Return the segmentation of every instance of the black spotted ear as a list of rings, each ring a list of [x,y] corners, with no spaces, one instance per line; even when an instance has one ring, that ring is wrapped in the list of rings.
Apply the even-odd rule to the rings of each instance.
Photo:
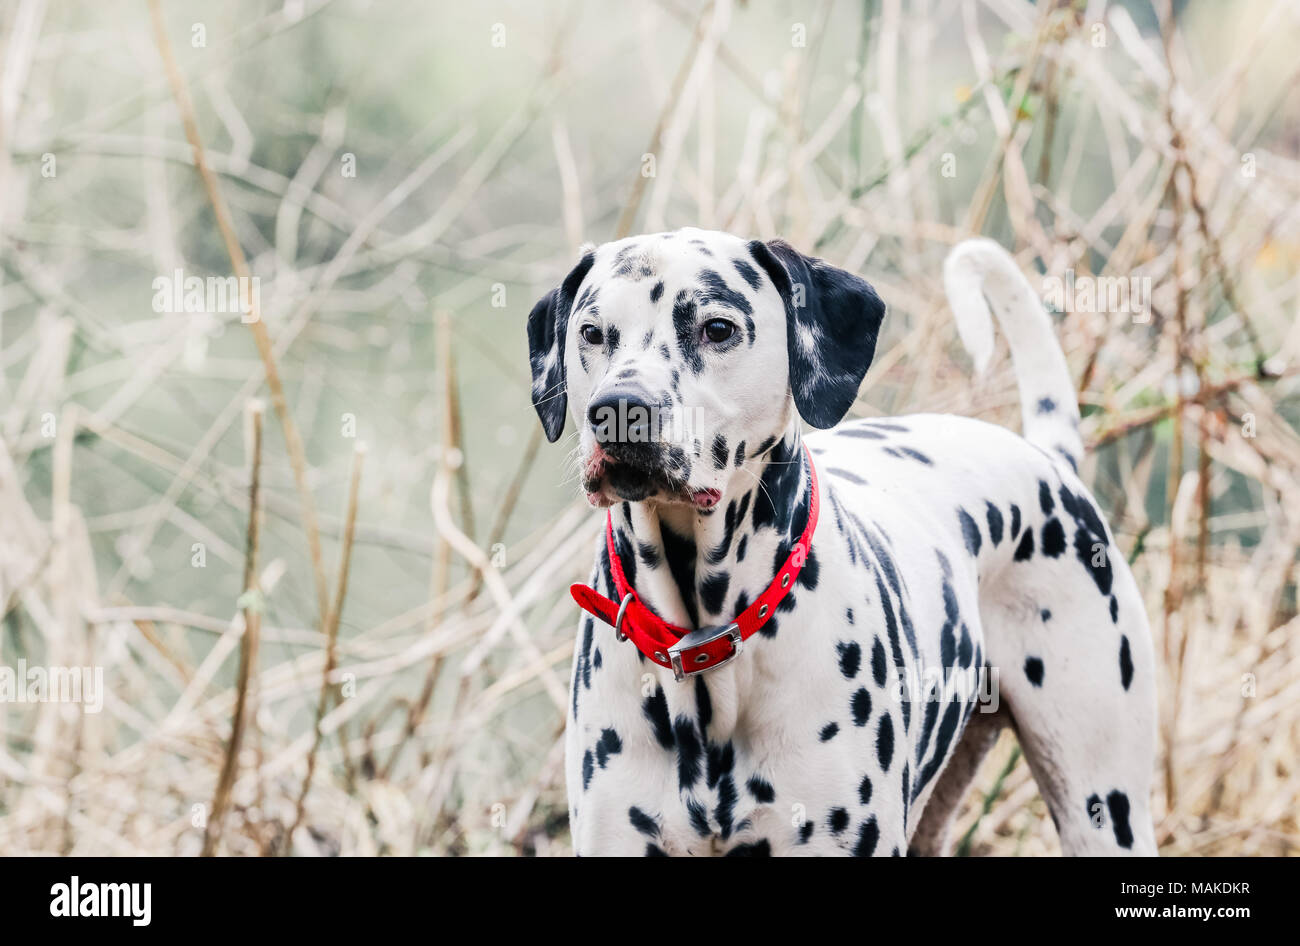
[[[567,409],[567,393],[564,362],[565,358],[565,341],[569,316],[577,290],[594,263],[594,252],[587,252],[559,286],[545,295],[535,305],[529,315],[527,329],[532,385],[532,401],[549,442],[555,442],[563,431]]]
[[[752,256],[771,278],[786,305],[790,384],[796,407],[806,422],[816,428],[828,428],[839,422],[853,405],[861,382],[872,360],[886,306],[872,287],[862,278],[800,253],[780,239],[765,243],[756,239],[748,244]]]

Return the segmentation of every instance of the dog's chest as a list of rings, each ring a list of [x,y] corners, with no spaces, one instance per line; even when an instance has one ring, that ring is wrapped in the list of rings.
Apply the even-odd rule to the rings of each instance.
[[[871,616],[870,601],[880,608],[880,589],[849,561],[828,530],[819,545],[820,576],[815,588],[799,587],[768,633],[756,636],[739,661],[681,683],[639,658],[630,644],[615,642],[612,631],[597,622],[582,625],[574,676],[575,698],[567,736],[568,780],[576,851],[641,855],[887,853],[905,843],[904,784],[909,781],[907,728],[889,688],[896,655],[905,667],[912,660],[901,629],[895,628],[897,655],[882,615]]]
[[[635,706],[625,703],[616,712],[607,700],[598,712],[579,712],[579,721],[570,727],[570,779],[575,849],[580,853],[690,856],[846,853],[857,843],[849,813],[861,808],[864,771],[858,761],[870,755],[873,736],[865,728],[828,734],[824,716],[777,692],[760,712],[743,711],[731,728],[716,725],[717,716],[731,714],[729,689],[736,685],[725,669],[685,684],[655,680]],[[599,716],[600,725],[586,722]]]

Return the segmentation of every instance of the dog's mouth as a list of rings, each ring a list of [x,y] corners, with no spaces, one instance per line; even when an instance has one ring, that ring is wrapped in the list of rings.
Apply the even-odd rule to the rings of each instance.
[[[696,488],[665,470],[655,451],[639,447],[635,449],[604,448],[598,442],[584,466],[582,480],[588,501],[594,506],[609,506],[619,501],[640,502],[652,499],[659,502],[689,504],[701,510],[710,509],[719,503],[721,492],[713,488]]]

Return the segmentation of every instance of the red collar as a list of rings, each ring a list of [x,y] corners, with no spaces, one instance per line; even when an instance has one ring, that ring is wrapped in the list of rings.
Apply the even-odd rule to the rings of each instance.
[[[810,481],[810,498],[806,525],[802,534],[773,580],[754,602],[728,624],[691,630],[667,623],[645,605],[627,581],[615,545],[612,516],[607,517],[606,542],[617,600],[608,599],[591,587],[580,583],[571,584],[571,594],[580,607],[614,627],[619,640],[630,639],[646,658],[661,666],[672,669],[677,680],[718,668],[740,654],[745,640],[763,627],[795,583],[807,559],[818,518],[819,502],[818,482],[811,455],[805,447]]]

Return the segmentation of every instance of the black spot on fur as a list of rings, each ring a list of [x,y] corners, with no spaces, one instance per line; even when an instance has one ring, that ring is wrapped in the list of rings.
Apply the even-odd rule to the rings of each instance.
[[[955,592],[949,582],[945,580],[942,585],[942,589],[945,611],[945,622],[941,630],[941,663],[946,668],[951,668],[955,662],[957,645],[955,632],[959,616],[958,605]]]
[[[899,452],[908,457],[929,466],[933,465],[932,461],[928,456],[921,452],[910,447],[904,446],[897,448]]]
[[[926,694],[922,731],[916,747],[916,757],[919,764],[923,760],[928,749],[934,726],[938,718],[938,710],[940,706],[936,691],[937,687],[931,687]]]
[[[871,662],[873,678],[877,686],[883,687],[886,681],[887,673],[887,667],[885,649],[878,637],[873,641]]]
[[[640,248],[639,244],[631,243],[619,250],[612,261],[612,276],[637,280],[654,276],[654,271],[650,264],[650,256]]]
[[[860,803],[866,806],[870,802],[872,795],[873,787],[869,775],[864,775],[860,783],[858,791]]]
[[[980,550],[982,542],[981,535],[977,524],[965,509],[959,507],[957,511],[965,544],[971,556],[977,556]]]
[[[714,810],[714,816],[719,825],[721,837],[725,840],[731,835],[734,819],[734,811],[738,797],[733,780],[727,775],[720,780],[717,791],[718,802]]]
[[[736,502],[733,500],[728,503],[724,515],[724,534],[720,543],[707,553],[708,562],[715,565],[720,563],[727,557],[736,527],[743,518],[745,509],[749,500],[749,494],[746,494],[742,503],[739,514]]]
[[[745,458],[745,450],[746,442],[741,440],[736,447],[733,465],[738,468],[742,466]]]
[[[1024,533],[1018,545],[1014,554],[1015,561],[1025,561],[1031,558],[1034,552],[1033,530],[1027,529]]]
[[[657,567],[661,562],[658,549],[654,544],[646,542],[642,542],[638,544],[638,557],[645,566],[652,569]]]
[[[699,626],[699,619],[694,584],[696,549],[693,539],[677,535],[672,529],[665,527],[661,529],[661,538],[670,572],[677,586],[692,626]]]
[[[672,312],[675,333],[679,349],[687,366],[696,374],[703,370],[704,363],[699,351],[700,344],[696,334],[696,304],[687,291],[682,289],[676,296]]]
[[[798,576],[797,584],[810,590],[815,590],[819,581],[820,567],[815,548],[808,548],[804,564]]]
[[[932,757],[922,770],[912,790],[912,800],[918,798],[921,792],[936,774],[946,757],[963,716],[961,702],[950,702],[940,723]]]
[[[854,849],[854,856],[861,857],[869,857],[873,855],[879,839],[879,828],[874,814],[863,822],[859,830],[859,837]]]
[[[690,788],[698,781],[700,775],[702,748],[693,723],[688,717],[679,716],[674,725],[674,733],[677,749],[679,788],[683,790]]]
[[[650,291],[650,300],[653,304],[657,304],[662,296],[665,288],[663,281],[657,281]]]
[[[712,454],[715,469],[720,470],[727,466],[729,458],[729,453],[727,441],[724,435],[719,433],[715,437],[712,447]]]
[[[1018,505],[1012,504],[1010,508],[1011,514],[1010,538],[1013,540],[1017,538],[1019,534],[1021,522],[1021,515]]]
[[[869,718],[871,710],[871,700],[869,692],[864,688],[859,688],[854,694],[851,700],[851,709],[855,726],[861,727],[865,725]]]
[[[746,784],[747,788],[756,801],[765,804],[769,804],[774,801],[775,795],[773,786],[768,782],[757,775],[752,775]]]
[[[651,724],[658,742],[665,749],[674,749],[675,741],[667,704],[666,695],[661,685],[656,687],[655,692],[644,699],[642,706],[643,715]]]
[[[1056,559],[1064,552],[1066,545],[1064,529],[1058,518],[1051,518],[1042,528],[1041,546],[1043,554]]]
[[[594,773],[594,759],[591,750],[585,750],[582,762],[582,773],[583,789],[586,790],[589,786],[592,777]]]
[[[1036,687],[1040,687],[1042,683],[1044,672],[1044,666],[1042,660],[1036,657],[1030,657],[1025,660],[1024,671],[1029,681]]]
[[[589,655],[592,648],[594,636],[594,620],[587,614],[582,623],[582,630],[580,646],[575,659],[575,678],[573,690],[573,702],[572,709],[575,721],[578,713],[579,678],[584,687],[589,689],[591,681]]]
[[[832,722],[825,725],[820,732],[819,737],[822,742],[828,741],[838,733],[839,727],[837,723]]]
[[[901,646],[898,630],[898,625],[889,595],[883,582],[878,575],[875,576],[877,589],[879,595],[892,657],[894,665],[902,671],[906,665]]]
[[[723,745],[711,744],[708,747],[706,763],[706,786],[712,789],[723,776],[732,771],[734,767],[734,749],[732,743],[729,741]]]
[[[799,843],[806,844],[810,838],[814,830],[814,822],[808,819],[801,827],[799,833]]]
[[[734,309],[745,315],[752,315],[752,306],[744,294],[731,288],[720,274],[714,270],[706,268],[700,271],[697,278],[703,287],[697,292],[701,305],[715,305]]]
[[[1129,822],[1130,804],[1126,794],[1115,789],[1107,795],[1107,804],[1116,841],[1119,846],[1126,849],[1131,849],[1134,838]]]
[[[693,829],[702,837],[706,837],[712,833],[706,810],[700,802],[692,798],[686,801],[688,816]]]
[[[860,667],[861,655],[860,645],[856,642],[840,642],[837,646],[840,670],[844,677],[848,679],[855,677]]]
[[[634,588],[636,583],[637,564],[636,557],[633,553],[632,541],[620,530],[616,530],[614,536],[615,550],[622,565],[627,583]]]
[[[705,611],[712,613],[720,612],[729,586],[729,574],[725,572],[709,574],[700,586],[700,599]]]
[[[616,731],[611,728],[604,728],[596,748],[596,761],[600,768],[605,768],[610,756],[617,754],[622,750],[622,742]]]
[[[707,732],[707,728],[712,718],[712,711],[711,698],[705,678],[701,676],[696,676],[694,685],[700,730],[702,734]]]
[[[757,271],[746,261],[739,259],[733,259],[732,262],[737,271],[751,288],[755,290],[759,288],[761,280]]]
[[[1109,606],[1109,612],[1113,623],[1117,623],[1118,619],[1118,602],[1116,596],[1112,594],[1110,597]]]
[[[842,833],[848,826],[850,819],[848,812],[845,808],[835,807],[829,813],[827,819],[827,825],[832,834],[837,835]]]
[[[1073,494],[1062,485],[1060,492],[1062,506],[1072,517],[1077,528],[1074,538],[1074,545],[1078,560],[1088,572],[1101,595],[1109,595],[1112,589],[1113,577],[1109,556],[1109,543],[1104,524],[1087,496]]]
[[[873,532],[864,525],[858,517],[850,513],[850,520],[855,525],[866,540],[876,558],[880,568],[894,593],[902,601],[903,585],[892,556],[889,551],[877,538]]]
[[[1044,397],[1039,399],[1036,406],[1038,414],[1049,414],[1056,410],[1056,403],[1051,397]]]
[[[893,757],[894,747],[894,729],[891,716],[887,712],[881,719],[878,725],[876,744],[877,757],[882,771],[887,772]]]
[[[1001,512],[996,505],[991,502],[986,501],[986,516],[991,542],[995,547],[1001,542],[1003,533],[1003,518]]]
[[[860,439],[879,440],[887,440],[887,435],[869,427],[863,426],[854,426],[850,424],[839,428],[835,431],[836,435]]]
[[[639,832],[650,837],[657,837],[660,829],[656,821],[637,807],[633,806],[628,811],[629,820],[633,827]]]
[[[779,446],[773,448],[769,462],[763,472],[753,505],[752,523],[755,531],[769,525],[785,532],[787,526],[796,537],[806,521],[807,497],[805,490],[802,502],[797,501],[802,484],[803,459],[797,443],[781,441]],[[781,559],[788,555],[788,549]]]
[[[1134,666],[1132,660],[1129,640],[1126,636],[1122,636],[1119,660],[1121,675],[1121,680],[1123,687],[1126,691],[1129,689],[1132,679],[1134,670]]]
[[[1045,481],[1039,480],[1039,495],[1040,507],[1044,515],[1050,515],[1054,508],[1054,502],[1050,487]]]
[[[738,845],[726,853],[725,857],[771,857],[770,843],[764,838],[757,841]]]
[[[828,467],[826,472],[855,485],[865,486],[869,484],[864,478],[853,472],[840,468]]]
[[[667,857],[668,855],[659,847],[652,843],[648,843],[645,852],[644,856],[649,857]]]

